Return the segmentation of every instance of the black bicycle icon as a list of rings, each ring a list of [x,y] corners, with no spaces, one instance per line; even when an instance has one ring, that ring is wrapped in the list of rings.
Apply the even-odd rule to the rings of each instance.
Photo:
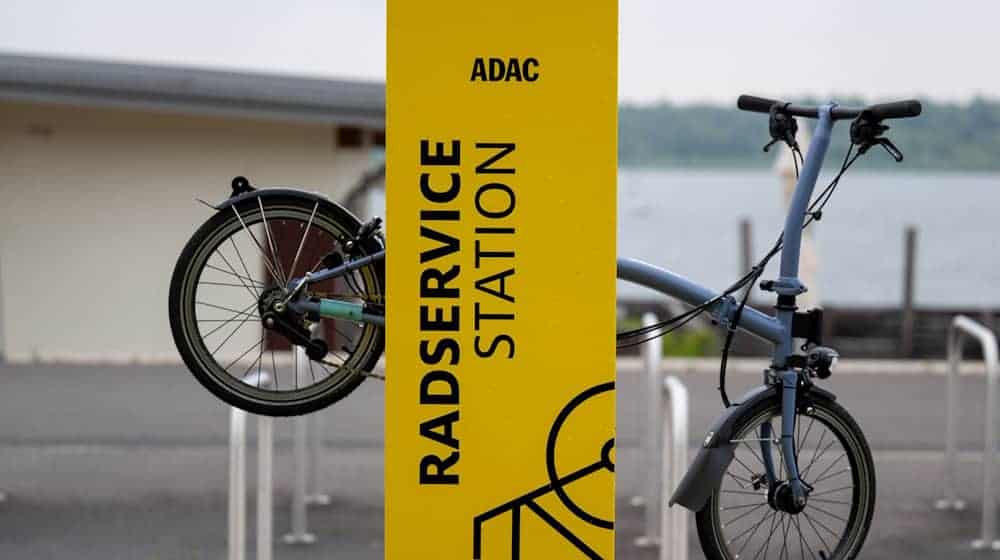
[[[484,523],[506,513],[511,514],[511,559],[520,559],[521,539],[521,511],[526,508],[549,526],[587,557],[596,560],[603,559],[593,548],[536,502],[541,497],[554,492],[562,504],[579,519],[600,529],[613,530],[614,522],[588,512],[573,500],[566,490],[567,486],[586,477],[603,470],[614,472],[614,438],[608,439],[601,448],[599,458],[594,462],[560,477],[556,468],[555,451],[561,430],[572,413],[587,401],[601,394],[614,391],[614,382],[606,382],[587,389],[575,397],[559,412],[549,432],[546,447],[546,468],[549,479],[548,483],[476,516],[473,521],[473,560],[482,560]]]

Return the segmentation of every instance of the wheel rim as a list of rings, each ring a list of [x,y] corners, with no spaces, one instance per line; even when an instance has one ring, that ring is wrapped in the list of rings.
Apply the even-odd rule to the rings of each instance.
[[[758,414],[737,433],[734,458],[711,500],[713,527],[723,556],[732,560],[762,558],[824,558],[845,558],[864,532],[860,526],[871,503],[868,466],[860,456],[862,450],[846,425],[826,408],[809,406],[807,414],[798,415],[794,439],[801,479],[812,487],[805,509],[797,515],[775,509],[769,504],[766,483],[755,489],[753,484],[765,471],[759,442],[747,440],[759,439],[760,427],[766,422],[772,424],[772,439],[780,439],[780,415],[775,407]],[[788,480],[787,471],[777,445],[771,445],[775,468],[782,480]]]
[[[181,321],[185,340],[202,370],[218,385],[242,398],[262,403],[290,405],[311,400],[357,382],[380,346],[378,327],[339,319],[321,319],[319,323],[336,343],[325,360],[328,364],[307,360],[300,366],[293,346],[280,344],[284,337],[263,329],[257,307],[257,299],[263,291],[278,285],[287,285],[287,279],[321,267],[321,261],[307,257],[334,251],[344,254],[338,239],[351,234],[334,220],[318,212],[318,203],[304,207],[280,202],[267,204],[256,198],[252,203],[232,207],[233,216],[204,239],[190,259],[181,290]],[[352,301],[382,303],[382,289],[374,269],[369,265],[350,274],[350,281],[326,281],[310,287],[310,294]],[[266,372],[270,374],[273,385],[255,385],[262,377],[247,374]],[[295,234],[292,241],[283,240],[280,232],[290,230]]]

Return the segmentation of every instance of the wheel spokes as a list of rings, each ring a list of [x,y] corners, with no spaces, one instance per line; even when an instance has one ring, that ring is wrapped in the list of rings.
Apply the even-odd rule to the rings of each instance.
[[[249,310],[256,306],[256,303],[252,303],[243,310],[244,311],[239,312],[228,319],[221,320],[217,319],[198,319],[198,322],[218,322],[222,323],[209,332],[201,336],[205,339],[229,324],[238,320],[240,316],[244,317],[243,321],[246,322],[249,317],[253,317],[253,315],[249,313]]]
[[[308,222],[305,228],[291,265],[288,275],[289,278],[294,277],[294,273],[303,249],[305,242],[310,230],[319,205],[318,200],[314,205]]]
[[[233,211],[244,230],[250,237],[259,250],[262,261],[274,279],[279,283],[281,283],[281,276],[274,270],[276,270],[267,255],[267,251],[263,247],[257,238],[246,224],[241,215],[234,204]]]
[[[230,242],[236,254],[247,277],[252,278],[247,265],[232,236],[229,238]],[[261,294],[260,289],[258,289],[258,285],[254,285],[253,295],[257,298],[259,298]],[[258,283],[261,288],[264,286],[264,283]],[[221,257],[222,255],[221,249],[219,253]]]
[[[291,279],[302,277],[298,271],[316,258],[314,270],[323,265],[325,256],[338,249],[340,239],[351,234],[319,213],[319,202],[293,209],[268,206],[258,197],[254,208],[246,206],[247,216],[234,206],[225,230],[220,230],[213,245],[200,253],[200,267],[193,277],[193,315],[190,319],[194,338],[200,342],[197,351],[217,377],[225,373],[223,381],[232,387],[234,379],[264,392],[287,393],[310,391],[321,384],[335,387],[359,378],[368,366],[370,353],[381,347],[377,327],[350,320],[324,317],[319,319],[322,328],[313,337],[327,340],[329,352],[321,362],[301,356],[302,350],[278,329],[265,327],[257,308],[265,292],[276,288],[286,290]],[[381,304],[381,274],[375,265],[368,265],[341,277],[310,284],[301,296]],[[270,353],[272,381],[264,385],[260,374],[255,382],[246,376],[265,371],[265,353]],[[287,374],[280,374],[280,369],[293,369],[294,379],[290,384]],[[306,318],[288,314],[287,319],[298,321]],[[281,247],[285,248],[290,261],[282,258]],[[301,395],[288,395],[279,398],[298,399]]]
[[[233,275],[234,276],[242,281],[246,281],[252,283],[250,284],[256,288],[265,286],[265,283],[247,276],[242,276],[238,274],[227,271],[221,268],[215,266],[209,263],[207,263],[204,267],[214,270],[227,274]]]
[[[769,503],[766,491],[767,483],[788,481],[790,470],[780,446],[773,446],[771,451],[778,456],[773,459],[776,481],[768,481],[760,492],[752,491],[755,483],[759,486],[764,471],[764,458],[752,442],[764,423],[781,417],[777,414],[743,430],[733,440],[736,446],[733,460],[724,475],[724,479],[718,491],[716,517],[721,525],[717,529],[729,551],[728,558],[776,558],[783,560],[794,558],[825,559],[834,554],[853,526],[855,499],[849,492],[854,490],[855,478],[843,482],[842,474],[854,472],[850,465],[844,465],[846,458],[853,462],[846,441],[827,420],[811,416],[808,422],[796,422],[793,438],[795,456],[802,454],[809,459],[803,466],[800,477],[810,489],[805,510],[795,514],[779,509]],[[812,481],[805,477],[812,473]],[[822,488],[824,482],[831,488]]]
[[[257,200],[261,213],[261,217],[266,236],[278,275],[277,279],[282,286],[287,286],[287,277],[285,277],[280,265],[281,261],[280,256],[278,252],[271,232],[263,206],[261,198],[257,196]]]

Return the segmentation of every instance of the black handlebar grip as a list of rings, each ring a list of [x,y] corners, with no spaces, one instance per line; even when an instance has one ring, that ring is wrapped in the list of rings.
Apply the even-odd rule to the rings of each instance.
[[[742,110],[763,113],[769,113],[772,106],[777,103],[781,103],[779,101],[748,95],[740,95],[737,102],[737,107]]]
[[[916,100],[901,101],[872,105],[867,110],[877,119],[887,119],[911,117],[915,117],[920,115],[922,111],[922,107],[920,102]]]

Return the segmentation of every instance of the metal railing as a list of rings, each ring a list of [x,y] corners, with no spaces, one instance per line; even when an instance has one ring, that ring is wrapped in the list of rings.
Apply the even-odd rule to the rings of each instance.
[[[688,512],[680,507],[671,508],[668,502],[670,497],[679,484],[688,466],[688,443],[689,397],[687,389],[677,377],[669,376],[664,379],[662,391],[666,393],[671,411],[670,418],[664,413],[662,423],[662,450],[670,449],[670,461],[663,459],[663,453],[659,454],[662,464],[662,479],[671,483],[662,487],[659,499],[661,512],[660,531],[661,538],[660,553],[660,560],[688,560]]]
[[[230,413],[228,524],[228,560],[244,560],[246,556],[246,476],[247,418],[249,414],[241,409],[232,406]],[[272,506],[273,486],[273,418],[265,416],[258,416],[258,441],[256,553],[257,560],[271,560],[273,551],[273,510]],[[271,374],[259,371],[244,378],[245,383],[265,387],[271,384]]]
[[[328,505],[331,501],[330,496],[319,491],[319,465],[323,443],[319,412],[294,418],[293,453],[293,475],[291,513],[291,530],[281,538],[285,544],[311,544],[316,542],[316,536],[308,530],[308,505]],[[230,455],[228,521],[228,560],[244,560],[246,556],[246,458],[248,413],[232,406],[230,414]],[[256,525],[256,560],[271,560],[273,552],[273,459],[274,450],[273,418],[266,416],[258,416],[258,449]],[[243,382],[266,387],[272,383],[272,376],[267,371],[248,375]],[[296,374],[303,381],[307,370],[308,358],[301,347],[296,347]]]
[[[643,534],[635,540],[635,546],[648,547],[658,545],[660,496],[662,470],[660,466],[659,446],[661,442],[659,430],[661,423],[662,398],[660,365],[662,357],[662,342],[658,339],[653,339],[639,347],[645,375],[644,402],[645,420],[640,422],[641,440],[640,451],[637,463],[640,467],[640,475],[644,477],[641,494],[632,502],[644,506]],[[657,322],[657,317],[650,312],[642,315],[642,327],[649,327]]]
[[[962,360],[963,344],[967,335],[978,340],[981,346],[986,370],[987,391],[986,398],[985,434],[983,461],[983,492],[981,537],[972,542],[972,548],[1000,550],[1000,540],[996,540],[996,499],[994,493],[994,476],[996,452],[996,420],[998,356],[997,337],[989,329],[965,316],[959,315],[954,318],[949,329],[947,343],[948,374],[946,404],[945,471],[945,497],[935,503],[937,509],[961,510],[966,508],[966,502],[959,498],[957,492],[957,428],[959,367]]]
[[[688,464],[689,394],[683,383],[675,376],[662,377],[660,370],[662,358],[662,341],[657,337],[641,347],[645,374],[645,427],[642,434],[638,463],[646,468],[643,493],[632,500],[632,505],[644,505],[644,532],[634,543],[641,547],[660,546],[659,560],[686,560],[688,552],[687,512],[679,508],[670,508],[667,501],[681,479]],[[643,315],[643,326],[653,325],[658,321],[652,313]],[[665,404],[669,404],[669,415],[665,409]]]
[[[321,486],[319,480],[320,465],[324,443],[324,425],[320,418],[322,411],[318,411],[306,416],[306,422],[301,426],[309,442],[309,460],[307,492],[305,500],[308,505],[326,506],[332,503],[331,495],[320,490]]]
[[[318,448],[315,453],[309,453],[308,446],[309,441],[308,433],[311,422],[307,416],[297,416],[294,420],[293,453],[294,463],[294,475],[291,510],[291,530],[281,538],[285,544],[311,544],[316,542],[316,536],[308,530],[308,511],[309,499],[308,484],[310,476],[310,470],[316,472],[316,464],[310,469],[308,463],[310,455],[318,456]],[[308,358],[303,347],[295,346],[297,383],[308,383],[309,375],[307,371]],[[315,335],[315,324],[311,330]]]

